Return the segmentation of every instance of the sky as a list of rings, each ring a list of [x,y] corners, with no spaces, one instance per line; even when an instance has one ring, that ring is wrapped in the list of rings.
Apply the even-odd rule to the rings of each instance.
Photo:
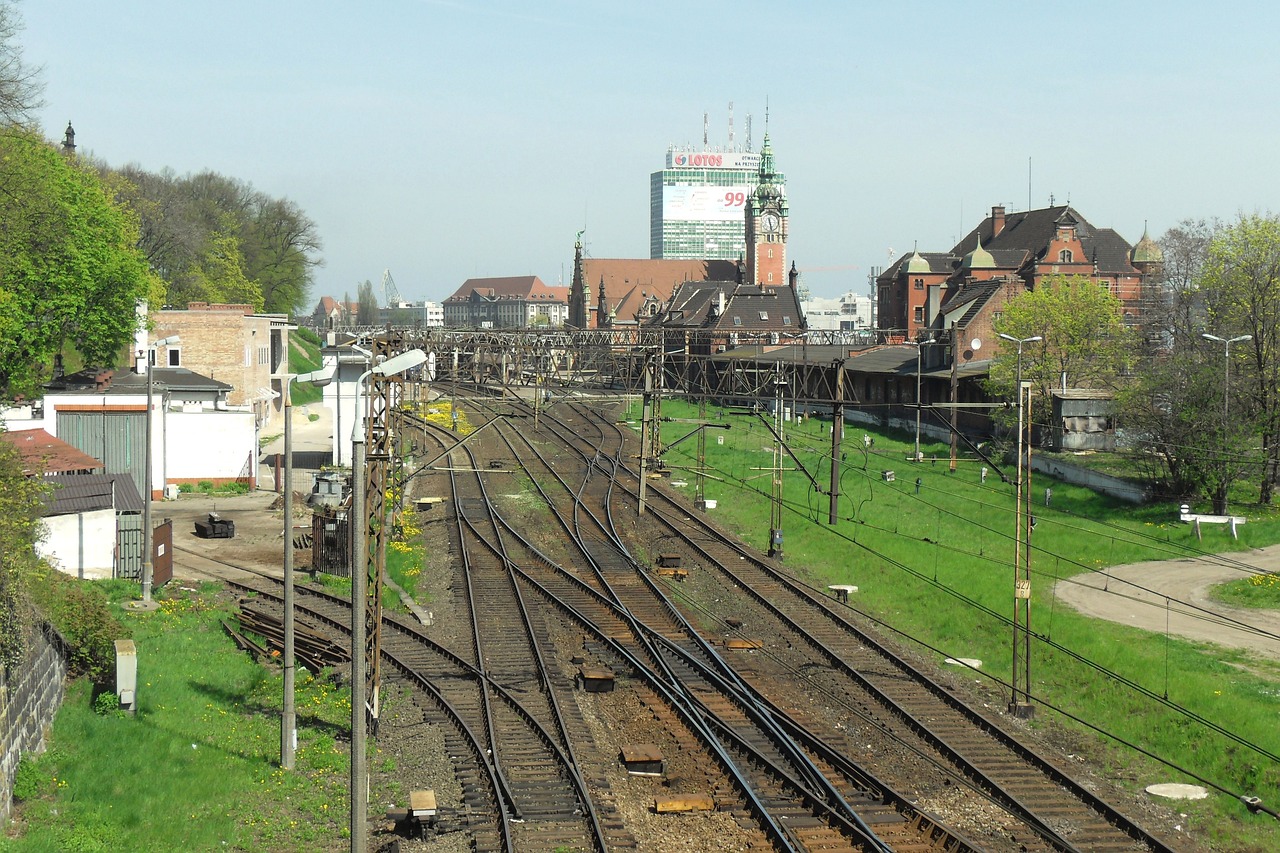
[[[577,231],[590,257],[648,257],[650,173],[662,169],[668,145],[701,145],[705,112],[712,146],[727,144],[730,101],[741,146],[748,113],[757,151],[766,126],[790,204],[788,255],[815,296],[870,292],[868,274],[906,251],[946,251],[999,203],[1014,211],[1068,202],[1096,227],[1113,227],[1133,244],[1147,227],[1154,238],[1179,221],[1271,212],[1280,197],[1276,81],[1280,79],[1280,5],[1272,3],[1094,2],[1054,3],[706,0],[702,2],[438,0],[160,2],[151,0],[19,0],[24,60],[43,69],[42,131],[57,141],[71,120],[79,148],[110,164],[186,174],[209,169],[294,201],[315,221],[325,249],[311,297],[355,295],[358,283],[390,272],[403,299],[441,301],[472,277],[536,275],[549,284],[569,284]]]

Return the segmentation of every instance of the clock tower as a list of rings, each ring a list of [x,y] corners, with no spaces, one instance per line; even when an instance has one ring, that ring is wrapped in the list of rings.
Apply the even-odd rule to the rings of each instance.
[[[788,234],[788,207],[785,195],[785,176],[775,171],[769,137],[766,131],[762,148],[757,185],[746,208],[746,283],[764,286],[781,286],[787,283],[786,246]]]

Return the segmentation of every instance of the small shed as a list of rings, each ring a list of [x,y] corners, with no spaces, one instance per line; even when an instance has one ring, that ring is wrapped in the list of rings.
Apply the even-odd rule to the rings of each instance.
[[[1057,451],[1114,451],[1116,446],[1114,418],[1114,394],[1109,391],[1093,389],[1064,389],[1051,393],[1052,413],[1052,428],[1051,447]]]

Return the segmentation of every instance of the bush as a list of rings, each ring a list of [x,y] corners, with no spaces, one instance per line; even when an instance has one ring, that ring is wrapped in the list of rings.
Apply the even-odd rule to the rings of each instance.
[[[121,707],[119,698],[116,693],[109,690],[103,690],[96,695],[93,701],[93,712],[99,716],[108,716],[116,713],[120,711]]]
[[[13,785],[13,799],[18,802],[33,800],[40,795],[41,781],[40,773],[33,760],[27,756],[23,756],[19,761]]]
[[[316,347],[321,346],[321,341],[317,333],[309,328],[305,327],[298,327],[293,333],[302,340],[307,342]]]
[[[104,683],[112,676],[114,669],[114,640],[131,637],[131,631],[114,617],[103,588],[94,582],[81,581],[52,569],[46,570],[29,585],[30,594],[37,608],[65,639],[69,648],[69,668],[72,677],[85,676],[95,683]]]

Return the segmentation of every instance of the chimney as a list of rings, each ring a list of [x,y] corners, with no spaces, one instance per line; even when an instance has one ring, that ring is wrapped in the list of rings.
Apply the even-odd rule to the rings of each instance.
[[[722,290],[718,292],[718,315],[723,316],[725,308],[725,296]]]
[[[991,214],[992,224],[992,238],[1000,234],[1005,226],[1005,207],[1002,205],[992,206]]]

